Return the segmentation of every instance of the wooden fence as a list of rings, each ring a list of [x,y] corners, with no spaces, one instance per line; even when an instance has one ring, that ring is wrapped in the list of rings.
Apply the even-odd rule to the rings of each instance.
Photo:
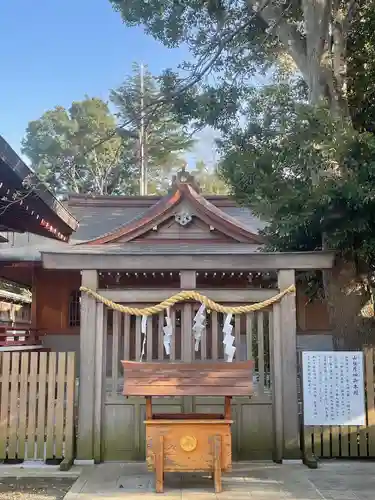
[[[365,384],[365,392],[366,426],[305,426],[303,429],[303,444],[305,457],[313,455],[324,458],[368,457],[375,458],[375,400],[374,385],[375,379],[374,374],[375,348],[366,348],[364,351],[364,362],[365,372],[364,376]]]
[[[27,460],[38,460],[64,459],[64,464],[69,464],[73,461],[74,428],[75,356],[75,352],[39,352],[12,352],[0,353],[0,395],[0,460],[10,459]]]

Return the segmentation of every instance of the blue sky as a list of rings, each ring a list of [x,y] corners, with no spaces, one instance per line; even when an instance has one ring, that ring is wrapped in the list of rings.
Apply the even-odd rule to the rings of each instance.
[[[109,0],[0,0],[0,45],[1,49],[0,108],[0,133],[19,154],[21,140],[28,122],[41,116],[43,112],[57,105],[68,107],[72,101],[82,99],[85,94],[107,99],[109,89],[119,85],[125,76],[130,73],[132,62],[142,62],[148,65],[153,74],[158,74],[166,67],[176,68],[180,61],[189,57],[186,48],[168,49],[143,32],[142,28],[127,28],[122,22],[119,14],[113,11]],[[212,135],[209,131],[203,133],[195,149],[188,157],[189,163],[200,158],[213,161],[213,146]]]

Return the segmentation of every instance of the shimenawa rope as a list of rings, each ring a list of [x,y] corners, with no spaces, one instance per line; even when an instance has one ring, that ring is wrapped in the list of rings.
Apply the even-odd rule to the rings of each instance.
[[[295,292],[295,286],[292,285],[273,297],[262,302],[251,304],[232,307],[219,304],[196,291],[182,291],[155,305],[143,308],[130,307],[116,303],[100,295],[87,287],[81,286],[80,291],[85,293],[110,308],[121,312],[136,316],[149,316],[163,311],[179,302],[191,300],[204,304],[208,311],[214,311],[229,314],[242,314],[257,311],[268,307],[280,301],[286,295]]]

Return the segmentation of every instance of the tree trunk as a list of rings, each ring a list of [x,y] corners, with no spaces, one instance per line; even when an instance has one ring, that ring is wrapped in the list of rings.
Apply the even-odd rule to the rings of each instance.
[[[309,89],[309,102],[314,105],[323,99],[326,99],[333,114],[341,118],[350,119],[347,102],[346,89],[346,41],[348,29],[348,17],[352,12],[353,8],[344,8],[339,0],[301,0],[305,36],[303,37],[294,24],[288,18],[288,8],[282,7],[279,2],[272,0],[261,2],[261,9],[257,0],[247,0],[248,5],[254,10],[259,10],[260,15],[294,61]]]
[[[349,262],[341,258],[337,258],[333,270],[324,272],[324,286],[329,313],[330,323],[334,338],[336,348],[341,349],[361,349],[364,344],[373,344],[374,334],[371,323],[367,319],[362,317],[361,312],[363,306],[367,303],[369,296],[364,286],[360,283],[356,266],[354,262]]]

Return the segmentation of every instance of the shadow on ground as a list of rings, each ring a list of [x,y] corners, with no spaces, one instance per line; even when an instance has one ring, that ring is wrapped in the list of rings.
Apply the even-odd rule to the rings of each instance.
[[[0,479],[0,500],[62,500],[75,481],[75,478],[57,478],[49,477],[45,478],[31,477],[9,477]]]

